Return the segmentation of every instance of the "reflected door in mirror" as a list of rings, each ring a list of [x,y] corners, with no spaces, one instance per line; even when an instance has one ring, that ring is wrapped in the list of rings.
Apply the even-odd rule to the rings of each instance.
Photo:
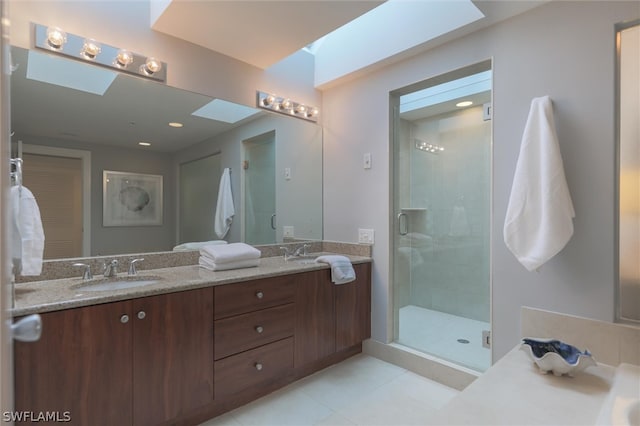
[[[214,217],[216,209],[216,203],[218,196],[219,183],[222,170],[220,166],[220,154],[215,154],[200,159],[180,164],[180,194],[179,243],[206,241],[218,239],[214,230]]]
[[[243,143],[244,153],[244,216],[244,241],[249,244],[271,244],[276,242],[275,169],[275,132],[270,132]]]

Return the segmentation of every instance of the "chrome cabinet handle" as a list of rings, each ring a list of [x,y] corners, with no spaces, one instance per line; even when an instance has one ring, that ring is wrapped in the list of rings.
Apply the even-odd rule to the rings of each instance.
[[[408,232],[408,228],[407,215],[404,213],[399,213],[397,217],[398,221],[399,233],[401,235],[406,235]],[[404,222],[404,227],[403,225]]]
[[[128,323],[129,319],[129,316],[125,314],[123,314],[120,318],[120,322],[123,323]]]
[[[257,371],[261,371],[263,369],[263,365],[262,364],[258,362],[259,363],[255,363],[254,366]]]
[[[257,291],[259,292],[255,292],[257,293],[255,294],[258,299],[262,299],[264,297],[264,293],[261,291]]]
[[[276,216],[276,214],[274,214],[271,216],[271,220],[270,224],[272,229],[275,230],[276,230],[275,220]]]
[[[264,329],[262,326],[256,326],[255,329],[256,332],[260,334],[263,333]]]
[[[137,314],[138,319],[142,320],[143,319],[146,317],[146,313],[143,311],[139,311]]]

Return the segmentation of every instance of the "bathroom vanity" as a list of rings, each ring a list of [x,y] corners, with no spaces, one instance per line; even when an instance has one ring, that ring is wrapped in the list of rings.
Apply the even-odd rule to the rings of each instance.
[[[260,267],[233,271],[212,272],[190,266],[144,271],[159,278],[160,284],[139,288],[119,290],[106,294],[78,291],[79,278],[26,283],[17,286],[15,316],[31,313],[41,313],[43,328],[41,340],[33,343],[15,343],[15,408],[19,411],[69,413],[73,425],[115,425],[196,424],[248,402],[361,351],[361,342],[370,336],[371,263],[369,258],[352,257],[357,279],[349,284],[333,285],[329,265],[289,262],[276,258],[263,258]]]

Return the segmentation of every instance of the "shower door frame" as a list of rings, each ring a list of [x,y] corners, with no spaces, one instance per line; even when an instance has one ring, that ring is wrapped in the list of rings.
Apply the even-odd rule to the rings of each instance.
[[[400,208],[395,201],[397,185],[396,166],[397,157],[396,146],[398,134],[400,96],[416,91],[471,75],[482,71],[491,70],[491,107],[489,155],[489,250],[488,256],[489,262],[489,315],[490,349],[490,366],[494,363],[493,307],[493,241],[494,229],[493,218],[495,213],[494,208],[494,122],[495,118],[494,109],[494,83],[495,69],[493,56],[485,60],[467,65],[438,75],[426,78],[417,82],[389,92],[389,204],[391,213],[389,217],[389,273],[388,277],[390,285],[389,294],[389,302],[387,308],[387,343],[394,343],[406,347],[397,341],[399,334],[399,309],[396,309],[397,298],[396,289],[396,251],[398,244],[399,216]],[[449,363],[453,363],[461,369],[468,368],[449,360],[442,359]],[[434,356],[422,351],[418,351],[429,356]]]

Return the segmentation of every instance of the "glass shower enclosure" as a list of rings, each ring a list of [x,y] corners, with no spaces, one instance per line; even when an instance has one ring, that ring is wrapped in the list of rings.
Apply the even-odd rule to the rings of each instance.
[[[393,166],[392,189],[394,206],[392,260],[393,269],[394,339],[396,343],[481,372],[490,367],[490,239],[492,138],[491,133],[491,62],[487,61],[391,93]]]

